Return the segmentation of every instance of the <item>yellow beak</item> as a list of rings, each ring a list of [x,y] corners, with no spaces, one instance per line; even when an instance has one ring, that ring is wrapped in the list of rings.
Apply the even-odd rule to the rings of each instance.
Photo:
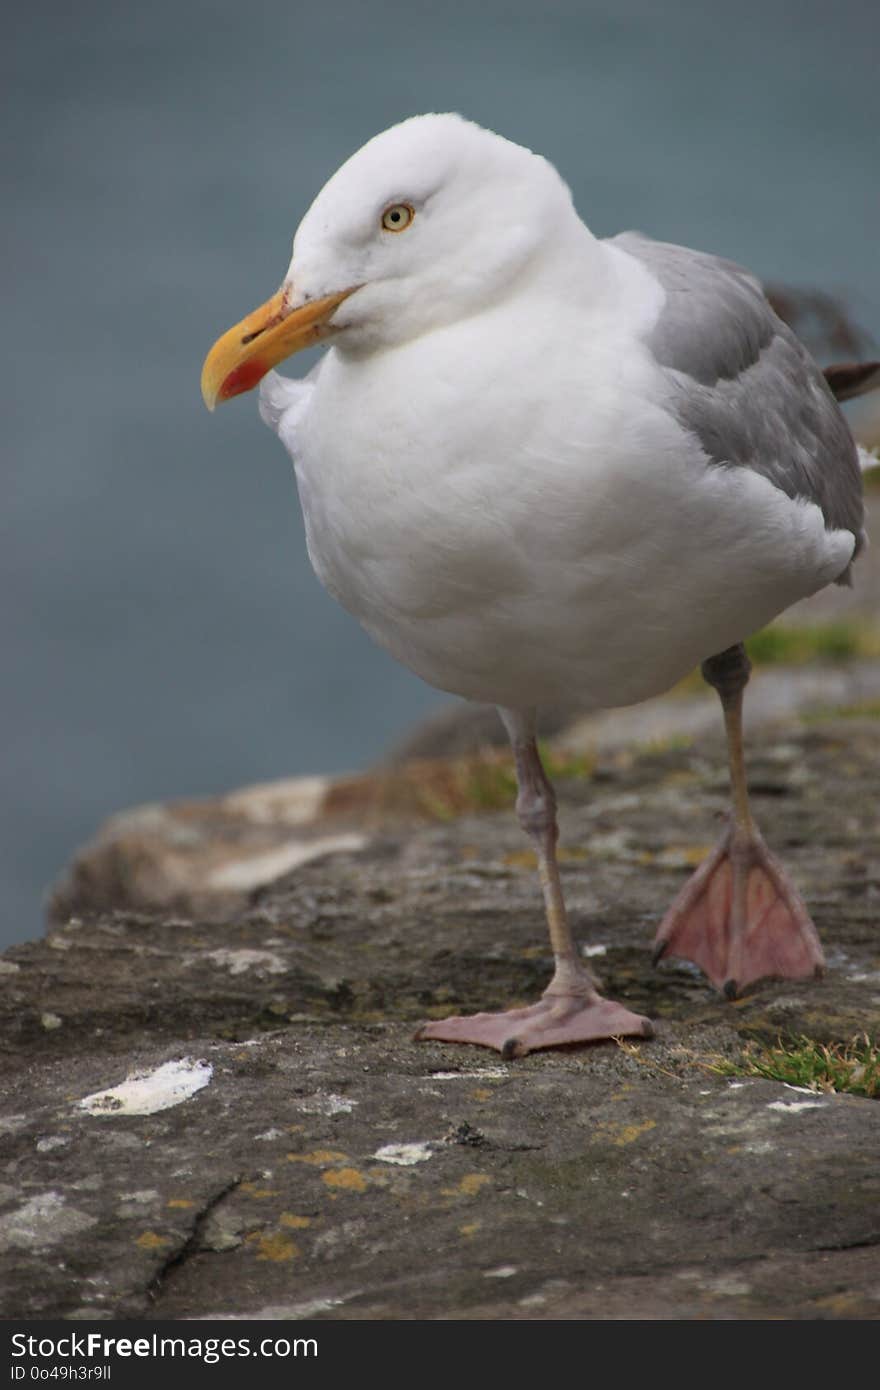
[[[273,366],[300,350],[318,342],[331,331],[330,319],[337,307],[360,286],[355,286],[310,302],[298,308],[291,308],[284,288],[220,337],[208,353],[202,370],[201,385],[204,401],[210,411],[216,404],[252,389]]]

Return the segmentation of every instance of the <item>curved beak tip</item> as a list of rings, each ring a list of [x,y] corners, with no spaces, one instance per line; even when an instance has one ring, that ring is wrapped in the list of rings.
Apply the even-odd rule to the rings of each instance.
[[[206,407],[212,412],[217,403],[252,390],[273,366],[303,348],[319,342],[330,331],[332,313],[359,285],[343,291],[310,301],[294,309],[290,309],[285,287],[262,306],[221,336],[208,353],[202,371],[201,388]]]

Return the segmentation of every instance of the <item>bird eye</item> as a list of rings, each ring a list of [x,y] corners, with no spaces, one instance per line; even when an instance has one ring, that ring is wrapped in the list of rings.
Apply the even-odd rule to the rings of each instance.
[[[400,232],[406,229],[413,221],[415,214],[414,209],[408,204],[402,203],[389,206],[382,215],[381,223],[384,230],[392,232]]]

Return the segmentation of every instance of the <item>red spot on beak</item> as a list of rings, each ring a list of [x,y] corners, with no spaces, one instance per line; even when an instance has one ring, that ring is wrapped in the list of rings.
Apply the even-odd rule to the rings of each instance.
[[[218,399],[227,400],[239,394],[245,393],[253,389],[266,374],[269,368],[256,356],[244,362],[235,368],[224,380],[218,395]]]

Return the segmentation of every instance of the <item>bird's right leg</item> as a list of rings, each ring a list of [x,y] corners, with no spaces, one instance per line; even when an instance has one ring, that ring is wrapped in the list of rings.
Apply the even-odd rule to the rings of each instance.
[[[744,648],[741,643],[703,662],[703,678],[717,690],[723,707],[728,746],[732,800],[730,819],[717,845],[682,889],[663,918],[655,939],[654,962],[667,955],[686,958],[699,965],[715,986],[730,999],[759,978],[803,978],[822,974],[824,959],[818,935],[804,903],[783,866],[768,849],[754,821],[749,802],[743,750],[742,721],[743,694],[751,667]]]
[[[579,957],[567,919],[556,856],[557,831],[555,794],[539,758],[532,715],[503,710],[501,715],[512,742],[518,781],[517,813],[521,824],[535,846],[555,967],[553,978],[537,1004],[500,1013],[451,1018],[426,1024],[419,1031],[416,1038],[468,1042],[498,1049],[505,1058],[520,1056],[536,1049],[597,1040],[622,1035],[653,1036],[651,1021],[600,995],[593,979]]]

